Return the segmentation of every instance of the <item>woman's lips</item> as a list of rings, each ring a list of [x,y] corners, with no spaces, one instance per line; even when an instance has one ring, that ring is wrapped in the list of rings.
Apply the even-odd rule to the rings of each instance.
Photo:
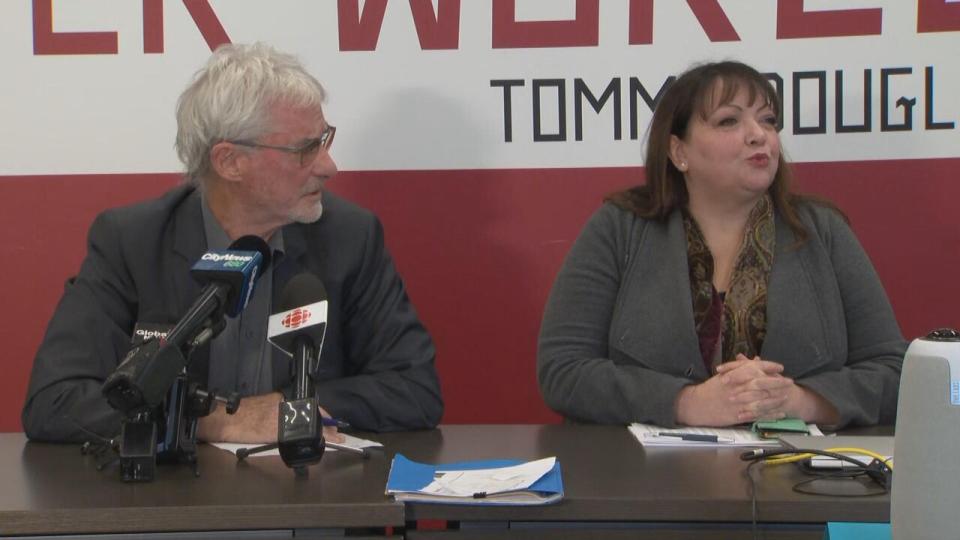
[[[768,164],[770,159],[767,154],[762,154],[758,153],[748,158],[748,162],[755,166],[760,167],[766,167]]]

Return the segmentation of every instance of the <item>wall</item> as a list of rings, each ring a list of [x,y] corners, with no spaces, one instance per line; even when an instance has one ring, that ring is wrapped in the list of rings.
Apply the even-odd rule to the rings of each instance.
[[[846,211],[881,276],[906,336],[913,337],[937,326],[960,326],[956,269],[960,264],[960,218],[955,208],[958,197],[960,68],[955,59],[960,28],[960,3],[949,1],[660,1],[489,0],[288,2],[221,1],[59,2],[37,0],[0,6],[5,26],[0,45],[11,75],[0,93],[0,260],[6,269],[0,288],[0,334],[7,374],[0,381],[0,430],[16,430],[32,357],[67,276],[75,272],[83,255],[86,228],[100,209],[157,195],[178,181],[172,112],[177,95],[217,42],[263,40],[299,55],[330,90],[327,118],[339,128],[333,154],[342,172],[329,187],[376,211],[385,223],[388,242],[420,314],[434,336],[447,408],[445,422],[552,422],[558,418],[543,406],[536,388],[534,362],[540,314],[555,273],[579,229],[606,193],[641,181],[642,138],[655,97],[669,76],[698,61],[733,57],[755,65],[780,85],[785,104],[783,141],[796,165],[798,189],[830,197]]]

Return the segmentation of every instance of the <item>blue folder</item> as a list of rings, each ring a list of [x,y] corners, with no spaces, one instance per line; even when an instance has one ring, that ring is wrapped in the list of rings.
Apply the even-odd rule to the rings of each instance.
[[[421,492],[434,480],[436,472],[499,468],[522,464],[525,461],[504,459],[472,461],[437,465],[413,462],[401,454],[396,454],[393,460],[386,487],[386,493],[395,497],[398,501],[411,502],[425,502],[446,504],[491,505],[538,505],[549,504],[559,501],[563,496],[563,486],[559,461],[555,462],[554,467],[525,490],[486,495],[478,494],[473,497],[462,497],[440,496]]]

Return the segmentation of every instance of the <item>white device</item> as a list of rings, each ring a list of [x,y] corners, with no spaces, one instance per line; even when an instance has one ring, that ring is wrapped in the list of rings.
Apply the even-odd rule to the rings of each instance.
[[[900,385],[895,437],[895,468],[892,490],[891,520],[893,540],[939,540],[960,538],[960,332],[953,330],[938,330],[911,343],[905,356]]]

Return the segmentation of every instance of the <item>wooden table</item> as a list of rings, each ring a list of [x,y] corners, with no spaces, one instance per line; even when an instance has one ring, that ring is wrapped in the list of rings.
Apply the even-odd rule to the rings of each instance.
[[[289,537],[293,530],[362,533],[371,528],[393,527],[394,534],[415,538],[541,538],[613,538],[714,539],[749,538],[754,517],[750,486],[738,448],[642,448],[624,427],[562,424],[558,425],[445,425],[436,430],[385,434],[358,434],[384,442],[385,448],[364,461],[351,454],[328,452],[307,478],[296,478],[278,457],[254,458],[239,464],[231,454],[203,444],[199,451],[201,477],[196,479],[186,466],[159,466],[153,483],[123,483],[115,466],[98,472],[92,457],[81,456],[77,446],[27,443],[22,434],[0,434],[0,535],[123,533],[178,531],[274,531],[278,537]],[[557,457],[561,463],[566,499],[555,505],[540,507],[492,507],[394,503],[383,494],[391,458],[399,452],[418,462],[442,463],[476,459]],[[849,498],[804,495],[791,490],[804,476],[792,466],[755,467],[757,519],[767,539],[819,539],[827,521],[889,522],[889,496]],[[446,530],[424,530],[424,520],[450,524]]]
[[[344,529],[404,525],[404,508],[384,497],[384,484],[389,465],[388,458],[380,452],[367,461],[346,453],[327,453],[305,478],[297,478],[278,457],[251,458],[239,464],[232,454],[204,444],[198,450],[201,477],[195,477],[191,468],[183,465],[158,465],[155,481],[144,483],[123,483],[115,466],[97,472],[92,456],[81,456],[78,445],[59,445],[28,442],[22,434],[0,433],[0,536],[12,535],[202,531],[271,530],[281,537],[293,529]]]

